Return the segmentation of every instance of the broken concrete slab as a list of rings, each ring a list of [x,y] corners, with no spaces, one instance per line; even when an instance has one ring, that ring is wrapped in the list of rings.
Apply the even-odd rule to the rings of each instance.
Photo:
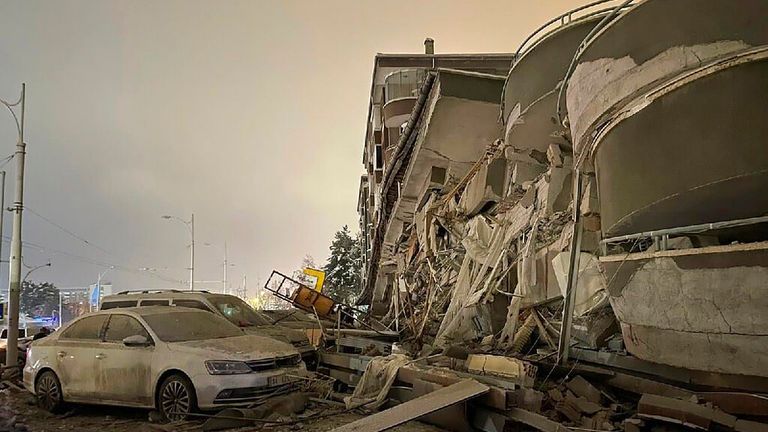
[[[768,417],[768,396],[760,394],[737,392],[699,392],[695,394],[700,400],[713,403],[717,407],[730,414],[737,415],[746,415]]]
[[[740,419],[736,421],[734,428],[737,432],[768,432],[768,424],[752,421]]]
[[[474,432],[466,415],[467,408],[466,403],[456,403],[428,414],[421,417],[421,421],[428,423],[453,432]],[[414,397],[420,397],[446,387],[442,385],[423,380],[415,380],[412,389]]]
[[[737,418],[726,413],[710,407],[687,401],[654,395],[646,394],[642,396],[638,405],[638,414],[640,417],[665,421],[705,430],[709,430],[713,422],[731,429],[735,426]]]
[[[550,166],[555,167],[563,167],[564,162],[564,158],[563,153],[559,145],[554,143],[549,145],[547,149],[547,158]]]
[[[581,252],[579,263],[579,277],[578,277],[574,311],[574,316],[578,317],[590,313],[590,311],[597,310],[608,304],[608,293],[606,289],[607,285],[605,277],[600,270],[598,257],[589,253]],[[561,294],[565,296],[567,285],[566,280],[568,272],[569,252],[560,252],[551,263],[560,288]]]
[[[591,402],[599,404],[601,402],[602,396],[600,390],[595,387],[580,375],[577,375],[565,384],[568,389],[572,391],[576,395],[585,398]]]
[[[474,380],[464,380],[420,397],[337,428],[333,429],[333,432],[357,432],[361,431],[372,432],[379,432],[449,406],[481,395],[489,391],[489,387]]]
[[[471,216],[487,210],[490,206],[501,200],[506,190],[507,170],[507,161],[503,158],[496,158],[487,163],[482,165],[476,174],[469,182],[461,199],[462,205],[467,215]]]

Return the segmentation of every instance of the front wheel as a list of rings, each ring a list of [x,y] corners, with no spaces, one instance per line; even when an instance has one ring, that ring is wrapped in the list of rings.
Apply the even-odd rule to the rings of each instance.
[[[172,422],[185,420],[189,413],[193,412],[196,403],[195,392],[191,382],[185,377],[178,374],[174,374],[165,379],[160,386],[158,393],[158,408],[161,415],[164,420]]]
[[[63,406],[63,402],[62,391],[60,382],[55,373],[49,370],[42,373],[38,378],[35,386],[35,390],[37,402],[40,407],[50,412],[55,413],[60,411]]]

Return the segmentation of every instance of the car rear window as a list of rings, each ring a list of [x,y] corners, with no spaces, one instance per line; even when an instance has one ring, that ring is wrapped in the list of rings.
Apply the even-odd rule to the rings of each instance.
[[[109,315],[96,315],[83,318],[72,324],[64,331],[60,337],[60,339],[74,339],[99,340],[100,336],[101,330],[108,316]]]
[[[180,299],[172,301],[175,306],[184,307],[203,310],[203,311],[212,312],[205,304],[200,301],[196,300],[187,300]]]
[[[170,304],[170,300],[168,299],[161,299],[159,300],[141,300],[140,306],[169,306]]]
[[[121,308],[136,307],[138,302],[135,300],[123,300],[121,301],[111,301],[102,303],[100,310],[105,310],[117,308]]]
[[[143,318],[159,339],[165,342],[180,342],[241,336],[244,332],[225,319],[208,312],[198,311],[174,311],[169,313],[145,315]]]

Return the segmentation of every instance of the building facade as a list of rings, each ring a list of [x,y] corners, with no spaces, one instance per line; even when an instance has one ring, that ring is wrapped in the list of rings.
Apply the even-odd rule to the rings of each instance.
[[[413,215],[425,190],[434,185],[446,185],[463,176],[489,143],[501,136],[501,129],[498,119],[498,106],[504,79],[512,63],[513,56],[509,54],[434,54],[434,41],[426,39],[424,54],[378,54],[374,60],[363,156],[364,173],[360,180],[358,207],[364,260],[360,304],[371,304],[376,311],[383,313],[391,290],[395,283],[391,276],[396,265],[393,259],[404,235],[414,227]]]

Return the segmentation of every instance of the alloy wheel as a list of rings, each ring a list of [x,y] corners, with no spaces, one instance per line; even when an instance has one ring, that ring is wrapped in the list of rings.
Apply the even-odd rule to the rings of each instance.
[[[166,418],[171,421],[181,421],[185,419],[191,408],[191,399],[189,391],[183,382],[177,379],[173,379],[166,383],[162,390],[160,403],[163,413]]]
[[[59,384],[55,376],[50,373],[45,373],[39,379],[36,392],[38,403],[41,407],[49,411],[52,411],[56,409],[60,403],[61,399],[61,392]]]

